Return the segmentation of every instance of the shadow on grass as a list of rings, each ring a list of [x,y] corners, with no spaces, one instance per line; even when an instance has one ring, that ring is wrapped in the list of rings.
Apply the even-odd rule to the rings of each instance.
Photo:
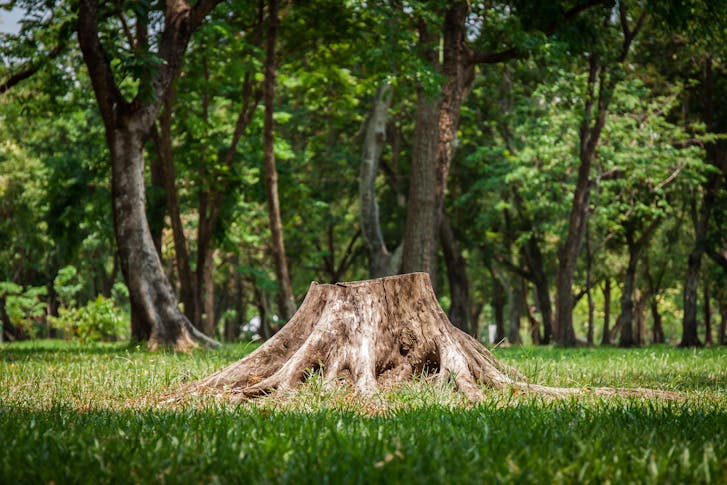
[[[494,482],[573,483],[613,481],[706,482],[723,483],[727,469],[727,412],[724,407],[650,403],[629,401],[587,404],[574,400],[555,403],[529,402],[503,409],[490,402],[466,409],[431,406],[401,411],[387,416],[364,416],[328,409],[311,412],[283,412],[252,407],[133,411],[89,410],[82,412],[59,406],[43,411],[0,407],[0,435],[9,438],[0,452],[0,483],[62,483],[80,481],[98,483],[125,481],[146,482],[203,483],[216,481],[238,483],[280,482],[297,483],[490,483]]]

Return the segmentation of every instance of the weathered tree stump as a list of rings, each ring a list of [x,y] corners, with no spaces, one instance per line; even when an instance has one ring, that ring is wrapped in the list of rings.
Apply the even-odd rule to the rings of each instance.
[[[517,371],[501,363],[481,344],[469,335],[452,325],[438,303],[426,272],[401,275],[349,283],[325,284],[312,283],[304,302],[287,325],[261,347],[232,365],[188,387],[185,391],[227,390],[241,397],[252,397],[298,386],[313,372],[320,372],[326,382],[346,381],[362,394],[369,395],[418,375],[430,375],[440,382],[453,381],[458,390],[471,400],[484,398],[480,384],[495,388],[514,388],[554,396],[594,392],[598,395],[660,393],[656,391],[638,389],[622,390],[610,388],[596,389],[555,388],[528,384]]]

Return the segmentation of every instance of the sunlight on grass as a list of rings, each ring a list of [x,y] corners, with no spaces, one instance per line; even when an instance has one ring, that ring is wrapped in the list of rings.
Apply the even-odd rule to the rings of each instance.
[[[390,483],[462,483],[523,482],[534,483],[673,482],[723,483],[727,477],[727,354],[724,349],[681,350],[663,346],[634,350],[600,349],[498,348],[497,357],[521,370],[533,382],[562,386],[641,386],[685,392],[689,398],[682,402],[636,399],[572,398],[554,401],[505,391],[487,391],[484,402],[468,403],[450,386],[435,386],[425,377],[365,400],[346,386],[328,386],[314,374],[300,390],[237,404],[212,396],[187,396],[180,402],[165,405],[163,396],[238,359],[255,348],[249,345],[229,345],[216,352],[150,353],[122,344],[98,344],[84,347],[62,342],[34,342],[0,346],[0,431],[4,444],[0,462],[0,483],[145,482],[197,483],[201,482]]]

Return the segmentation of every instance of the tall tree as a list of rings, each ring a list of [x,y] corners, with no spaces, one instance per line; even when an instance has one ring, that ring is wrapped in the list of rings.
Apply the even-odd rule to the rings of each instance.
[[[634,39],[643,26],[646,16],[645,12],[639,14],[636,20],[630,18],[625,6],[619,4],[619,19],[622,40],[619,52],[614,61],[608,60],[608,53],[592,52],[588,54],[589,71],[579,136],[579,164],[576,184],[569,216],[566,236],[558,250],[558,265],[556,277],[556,329],[555,340],[559,345],[570,346],[577,344],[573,323],[573,281],[579,254],[584,235],[588,213],[591,184],[591,168],[596,157],[598,144],[605,125],[609,106],[616,85],[620,77],[619,72],[627,56]]]
[[[283,318],[287,321],[292,317],[296,310],[296,306],[289,274],[284,240],[278,191],[278,175],[275,163],[274,138],[274,105],[276,74],[276,39],[278,24],[278,7],[277,0],[268,0],[268,24],[266,44],[264,99],[265,112],[264,123],[264,143],[265,177],[269,217],[272,239],[271,244],[278,286],[278,306]]]
[[[697,198],[693,199],[692,219],[694,230],[694,244],[688,258],[684,283],[683,298],[684,310],[680,346],[685,347],[701,346],[697,331],[698,325],[697,314],[699,278],[703,255],[707,246],[710,223],[720,189],[727,175],[727,143],[723,139],[710,143],[707,147],[707,159],[714,169],[705,181],[702,188],[701,201]],[[709,54],[703,59],[704,73],[702,77],[703,109],[703,116],[708,132],[719,133],[724,127],[727,121],[727,117],[715,116],[719,111],[715,102],[714,59]]]
[[[135,339],[148,341],[149,349],[167,345],[182,350],[204,343],[210,345],[215,343],[195,329],[179,309],[177,298],[163,271],[159,256],[155,248],[146,215],[144,173],[144,144],[149,137],[160,108],[180,67],[191,36],[219,0],[203,0],[191,6],[184,0],[165,2],[162,29],[155,52],[150,51],[147,30],[154,12],[143,8],[136,10],[136,36],[130,32],[123,12],[112,15],[95,0],[83,0],[79,2],[78,25],[78,38],[104,124],[111,157],[114,225],[121,268],[128,288],[132,310],[136,317],[136,326],[132,329]],[[135,93],[129,93],[128,86],[119,84],[119,66],[113,65],[107,42],[102,40],[101,32],[108,32],[108,19],[116,20],[127,37],[119,41],[144,61],[143,69],[139,75],[139,86]]]

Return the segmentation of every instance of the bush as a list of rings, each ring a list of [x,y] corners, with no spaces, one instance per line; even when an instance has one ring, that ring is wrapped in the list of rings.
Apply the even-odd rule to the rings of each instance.
[[[81,343],[100,341],[113,341],[128,337],[128,324],[126,314],[114,304],[113,300],[98,296],[95,300],[91,300],[83,307],[74,308],[60,307],[58,317],[50,317],[51,324],[57,328],[62,330],[73,339],[78,339]]]
[[[2,281],[0,284],[0,300],[4,300],[5,310],[12,325],[19,328],[24,334],[34,338],[43,332],[43,320],[46,310],[46,304],[45,299],[48,290],[44,287],[37,287],[29,286],[25,288],[9,281]]]

